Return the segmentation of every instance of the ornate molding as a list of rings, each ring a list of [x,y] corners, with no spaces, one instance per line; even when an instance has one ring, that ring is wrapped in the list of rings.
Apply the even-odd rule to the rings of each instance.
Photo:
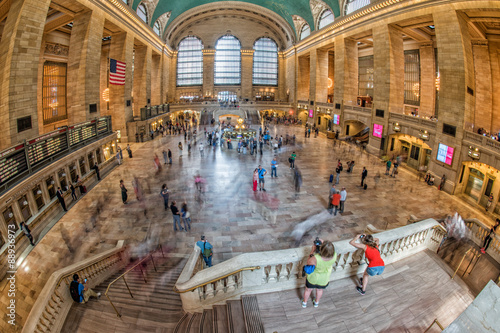
[[[50,54],[60,56],[65,56],[67,57],[69,53],[69,46],[62,45],[57,43],[50,43],[46,42],[45,45],[44,53],[46,54]]]

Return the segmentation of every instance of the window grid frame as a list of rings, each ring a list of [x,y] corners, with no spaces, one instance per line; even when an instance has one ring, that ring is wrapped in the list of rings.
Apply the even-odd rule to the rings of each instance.
[[[301,28],[299,38],[299,40],[302,40],[310,36],[311,30],[309,24],[305,23],[304,23]],[[304,35],[304,32],[305,34],[307,30],[307,35]]]
[[[148,12],[146,7],[142,2],[137,6],[136,13],[139,17],[144,23],[148,24]],[[140,15],[143,14],[144,16],[144,17]],[[143,10],[140,10],[141,9]]]
[[[369,0],[346,0],[344,7],[344,15],[346,16],[369,5],[370,5],[371,1]]]
[[[48,61],[46,61],[43,66],[42,91],[42,102],[43,124],[46,125],[54,123],[68,118],[67,109],[67,63]],[[63,70],[64,74],[61,74],[61,70]],[[55,87],[55,96],[53,93]],[[57,106],[54,107],[54,102]]]
[[[405,50],[404,53],[404,104],[416,106],[420,106],[421,87],[420,66],[420,54],[419,49],[415,49],[411,50]],[[415,95],[415,85],[418,85],[418,96]]]
[[[328,9],[325,9],[321,14],[318,23],[318,30],[320,30],[325,27],[334,22],[335,18],[332,11]],[[325,20],[331,16],[332,17],[331,20]],[[330,13],[326,16],[325,17],[325,13]]]
[[[238,38],[232,35],[225,35],[218,39],[215,45],[214,68],[214,85],[218,86],[225,85],[241,85],[241,43]]]
[[[252,71],[252,84],[258,86],[278,86],[279,63],[278,58],[278,48],[277,44],[273,39],[266,37],[260,37],[254,44],[253,66]],[[270,74],[269,71],[273,71]]]
[[[204,47],[201,39],[195,36],[187,36],[179,42],[177,55],[176,78],[176,84],[178,87],[185,86],[199,86],[203,85],[203,51]]]
[[[358,57],[358,96],[366,96],[368,95],[372,97],[374,96],[373,75],[374,77],[374,55],[362,57]],[[364,69],[366,72],[362,73]],[[369,86],[371,82],[371,87]]]

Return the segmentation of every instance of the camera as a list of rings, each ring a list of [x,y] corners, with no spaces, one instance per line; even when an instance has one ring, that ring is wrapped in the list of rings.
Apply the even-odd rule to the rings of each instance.
[[[322,241],[318,238],[320,237],[316,237],[316,239],[314,241],[315,249],[315,253],[319,253],[320,251],[320,246],[322,245]]]

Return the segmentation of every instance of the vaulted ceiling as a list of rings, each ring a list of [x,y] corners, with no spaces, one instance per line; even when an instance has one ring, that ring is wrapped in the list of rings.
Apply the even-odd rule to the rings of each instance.
[[[311,28],[311,30],[315,29],[314,21],[310,5],[310,0],[232,0],[240,2],[248,3],[260,6],[270,10],[281,16],[290,26],[293,30],[295,28],[292,17],[293,15],[297,15],[305,19]],[[227,0],[156,0],[157,2],[150,20],[151,26],[161,16],[166,13],[170,13],[170,17],[167,26],[180,15],[198,6],[218,2],[227,2]],[[339,0],[323,0],[332,10],[336,18],[340,15],[340,11]],[[132,9],[135,10],[142,0],[133,0]]]

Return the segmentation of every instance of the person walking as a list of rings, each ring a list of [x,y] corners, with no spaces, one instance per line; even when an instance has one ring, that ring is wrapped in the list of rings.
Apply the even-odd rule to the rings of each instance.
[[[121,191],[122,201],[124,204],[127,204],[127,200],[128,196],[127,193],[127,189],[125,188],[124,181],[122,180],[120,180],[120,187]]]
[[[201,250],[201,254],[207,266],[208,267],[212,267],[213,246],[209,243],[207,239],[202,234],[201,239],[201,240],[196,242],[196,244]]]
[[[185,201],[182,205],[181,210],[181,217],[182,221],[184,224],[184,229],[187,233],[188,229],[191,230],[190,224],[191,222],[190,213],[188,210],[187,204]]]
[[[273,174],[275,178],[279,177],[277,175],[277,169],[278,163],[276,158],[275,156],[271,162],[271,176],[273,179]]]
[[[200,142],[199,146],[200,156],[203,157],[204,157],[204,147],[202,142]]]
[[[127,150],[129,158],[132,158],[133,157],[131,148],[129,144],[127,144],[126,150]],[[137,136],[137,133],[136,134]]]
[[[386,171],[385,175],[389,175],[389,174],[391,167],[392,163],[391,160],[388,160],[386,163]]]
[[[73,184],[70,184],[71,196],[74,201],[78,200],[77,199],[76,193],[76,189]]]
[[[180,231],[182,231],[184,230],[181,225],[180,220],[180,214],[178,209],[176,206],[176,201],[172,201],[170,208],[173,215],[174,232],[175,231],[177,231],[177,224],[179,227]]]
[[[262,191],[266,191],[264,187],[265,185],[265,181],[264,177],[267,173],[267,171],[261,167],[261,165],[260,164],[258,168],[259,182],[259,190]]]
[[[336,169],[336,177],[335,184],[339,184],[340,178],[340,174],[343,169],[342,163],[339,162],[339,163]]]
[[[179,142],[178,144],[179,154],[180,158],[182,155],[183,147],[182,142]]]
[[[332,204],[335,209],[334,215],[336,216],[338,209],[339,209],[341,196],[339,192],[340,191],[335,191],[335,192],[332,197]]]
[[[169,207],[168,205],[169,197],[169,191],[167,187],[167,184],[163,184],[162,187],[160,194],[162,197],[164,201],[164,210],[167,211]]]
[[[334,246],[332,242],[319,239],[322,245],[313,245],[304,270],[307,275],[305,289],[302,301],[302,308],[306,308],[308,300],[314,288],[316,291],[316,298],[313,298],[313,305],[315,308],[319,306],[319,303],[324,291],[329,284],[330,278],[337,256]]]
[[[399,164],[397,161],[398,160],[394,161],[393,165],[393,169],[391,174],[390,176],[395,178],[395,175],[398,174],[398,169],[397,171]]]
[[[347,194],[346,192],[346,188],[344,187],[343,186],[340,192],[340,213],[342,214],[344,211],[344,206],[346,199]]]
[[[172,153],[170,149],[168,149],[167,153],[168,161],[169,159],[169,164],[172,164]]]
[[[497,218],[495,224],[490,230],[488,234],[485,238],[483,245],[484,246],[480,249],[483,254],[485,254],[495,234],[496,230],[500,224],[500,219]]]
[[[361,177],[361,187],[365,186],[364,185],[364,182],[367,176],[367,172],[366,167],[363,167],[363,169]]]
[[[290,165],[290,169],[294,169],[295,168],[295,164],[296,154],[297,153],[293,152],[290,157],[289,159]]]
[[[64,211],[68,211],[67,210],[64,197],[63,195],[64,195],[60,187],[58,187],[56,193],[58,199]]]
[[[168,155],[166,151],[164,150],[163,149],[162,153],[164,160],[164,164],[167,164]]]
[[[97,178],[97,181],[100,181],[101,180],[100,175],[99,168],[97,163],[94,163],[94,166],[91,168],[95,170]]]
[[[365,295],[367,285],[369,276],[381,275],[385,268],[385,264],[381,257],[381,254],[379,248],[379,239],[375,238],[371,235],[365,235],[359,234],[348,243],[352,246],[365,251],[365,256],[368,261],[368,266],[364,272],[362,277],[359,282],[360,282],[361,286],[357,286],[356,289],[361,295]],[[359,240],[361,243],[356,242]]]
[[[253,190],[254,192],[257,191],[258,182],[259,176],[259,170],[257,167],[254,171],[253,176]]]
[[[486,204],[485,210],[486,210],[487,213],[492,204],[494,200],[494,198],[493,194],[490,194],[488,198],[488,200]]]
[[[27,225],[23,222],[21,222],[20,225],[20,227],[23,232],[29,240],[31,245],[34,246],[35,246],[35,244],[33,240],[33,236],[31,235],[31,231]]]
[[[116,159],[118,163],[118,165],[121,165],[121,156],[119,151],[117,151],[116,155]]]
[[[441,179],[441,184],[440,182],[439,189],[440,191],[443,190],[444,186],[446,182],[446,176],[444,173],[443,176]]]
[[[328,210],[332,215],[333,209],[333,203],[332,205],[333,196],[336,192],[336,185],[334,184],[333,183],[331,188],[330,188],[328,200]]]

